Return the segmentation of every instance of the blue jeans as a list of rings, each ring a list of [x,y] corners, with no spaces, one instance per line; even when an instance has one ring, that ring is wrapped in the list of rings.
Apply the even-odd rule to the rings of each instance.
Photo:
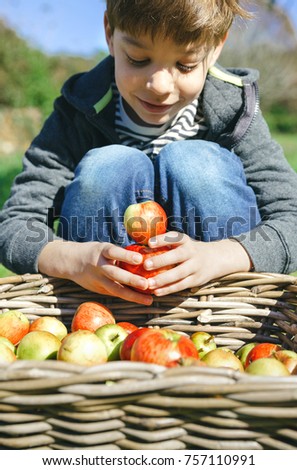
[[[247,184],[242,164],[239,158],[234,154],[214,143],[203,141],[188,141],[174,142],[165,146],[153,162],[148,156],[139,150],[119,145],[113,145],[89,151],[80,162],[76,169],[74,179],[66,189],[60,220],[59,235],[66,239],[76,241],[106,241],[125,246],[130,243],[123,224],[123,215],[128,205],[146,200],[155,200],[163,206],[168,216],[168,229],[186,233],[193,239],[205,241],[218,240],[249,231],[259,223],[260,217],[254,192]]]

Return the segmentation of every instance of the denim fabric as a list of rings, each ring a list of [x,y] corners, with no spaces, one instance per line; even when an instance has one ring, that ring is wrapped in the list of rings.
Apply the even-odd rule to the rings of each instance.
[[[147,155],[139,150],[119,145],[113,145],[89,151],[80,162],[76,169],[74,179],[66,189],[60,222],[59,235],[68,240],[81,241],[106,241],[125,246],[130,243],[123,225],[123,215],[126,208],[131,204],[145,200],[155,200],[163,206],[168,216],[168,229],[186,233],[194,239],[206,241],[218,240],[249,231],[257,225],[260,221],[255,195],[251,187],[247,185],[242,163],[236,155],[214,143],[203,141],[188,140],[169,144],[165,146],[154,161],[150,160]]]

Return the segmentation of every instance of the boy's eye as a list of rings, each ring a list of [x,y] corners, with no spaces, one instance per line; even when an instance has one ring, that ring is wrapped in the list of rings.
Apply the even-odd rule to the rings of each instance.
[[[136,66],[140,67],[148,64],[149,60],[147,59],[142,60],[138,60],[134,59],[126,54],[127,58],[129,63],[135,66]]]
[[[180,71],[184,73],[188,73],[195,69],[197,67],[196,63],[195,65],[186,65],[179,63],[177,63],[177,67]]]

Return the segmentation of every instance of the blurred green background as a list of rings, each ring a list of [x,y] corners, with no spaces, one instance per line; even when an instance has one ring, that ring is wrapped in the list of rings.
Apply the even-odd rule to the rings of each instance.
[[[58,96],[63,83],[71,74],[90,69],[107,54],[99,51],[94,57],[88,58],[61,55],[57,56],[47,55],[39,50],[33,48],[0,20],[0,210],[8,196],[13,180],[22,167],[22,155],[34,137],[39,131],[44,121],[51,111],[54,98]],[[274,6],[274,2],[259,1],[257,14],[261,19],[261,29],[257,20],[248,28],[235,24],[219,62],[224,66],[257,68],[260,72],[261,107],[269,125],[273,136],[283,147],[286,157],[293,168],[297,171],[297,47],[296,32],[285,12]],[[10,272],[0,265],[0,277],[8,276]]]

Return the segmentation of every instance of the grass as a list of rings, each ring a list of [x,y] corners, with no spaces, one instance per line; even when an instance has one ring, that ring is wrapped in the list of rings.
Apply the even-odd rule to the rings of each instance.
[[[273,136],[278,143],[283,147],[286,157],[292,167],[297,171],[297,134],[274,134],[274,136]]]
[[[4,157],[0,157],[0,209],[9,195],[10,190],[13,180],[16,175],[21,169],[21,155],[14,155],[16,156]],[[274,134],[273,136],[276,141],[278,141],[283,148],[287,159],[292,167],[297,171],[297,134]],[[5,268],[4,266],[0,265],[0,277],[4,277],[8,276],[12,273]]]

